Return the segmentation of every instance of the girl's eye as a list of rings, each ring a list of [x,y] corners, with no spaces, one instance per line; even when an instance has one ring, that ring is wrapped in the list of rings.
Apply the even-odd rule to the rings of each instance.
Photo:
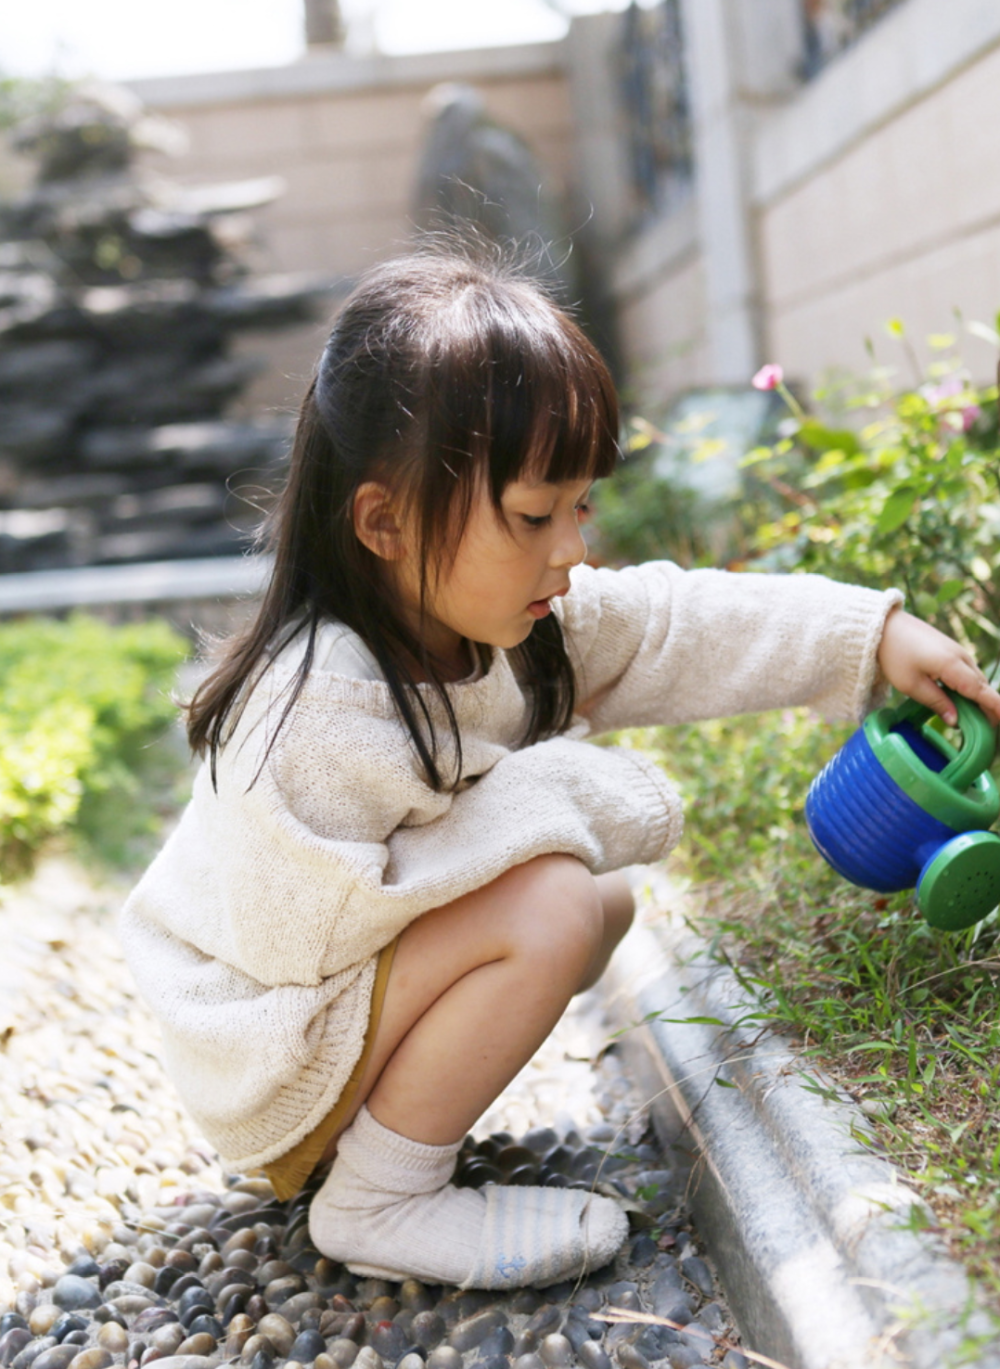
[[[537,516],[522,514],[522,519],[529,528],[539,529],[548,525],[551,521],[551,515]]]
[[[584,502],[576,506],[576,512],[580,523],[584,522],[590,517],[592,510],[589,502]]]

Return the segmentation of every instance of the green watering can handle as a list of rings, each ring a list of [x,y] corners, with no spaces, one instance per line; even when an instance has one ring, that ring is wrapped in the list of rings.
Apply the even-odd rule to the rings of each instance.
[[[996,751],[997,731],[977,705],[967,698],[944,686],[946,693],[955,705],[958,713],[958,726],[963,739],[962,749],[948,762],[938,778],[959,793],[964,792],[992,763]],[[896,721],[908,720],[920,725],[921,730],[926,736],[930,731],[930,721],[937,716],[930,708],[912,699],[908,699],[895,711]]]

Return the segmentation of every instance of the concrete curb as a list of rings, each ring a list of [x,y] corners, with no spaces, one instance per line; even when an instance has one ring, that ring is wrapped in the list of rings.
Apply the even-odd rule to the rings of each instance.
[[[630,1068],[647,1090],[657,1134],[670,1153],[689,1169],[691,1207],[747,1346],[791,1369],[880,1369],[905,1364],[917,1369],[943,1369],[960,1363],[971,1369],[1000,1369],[1000,1349],[988,1318],[978,1309],[966,1274],[931,1233],[914,1231],[910,1220],[927,1209],[890,1164],[878,1156],[866,1116],[815,1072],[807,1072],[782,1038],[761,1031],[746,994],[730,971],[709,957],[705,945],[665,911],[662,882],[652,894],[649,870],[640,923],[621,945],[608,972],[609,1003]]]
[[[60,569],[0,575],[0,615],[54,611],[87,606],[166,602],[182,600],[243,598],[260,592],[270,566],[267,557],[235,556]]]

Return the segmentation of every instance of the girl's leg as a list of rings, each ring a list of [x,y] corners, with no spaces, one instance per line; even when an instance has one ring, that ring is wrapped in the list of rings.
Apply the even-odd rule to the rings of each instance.
[[[576,858],[552,854],[513,868],[491,884],[420,918],[402,933],[394,957],[373,1051],[351,1117],[367,1099],[372,1113],[384,1126],[433,1145],[460,1140],[544,1041],[575,993],[594,984],[631,921],[634,904],[625,877],[618,873],[594,878]]]
[[[318,1247],[358,1271],[399,1278],[409,1273],[439,1281],[503,1288],[529,1282],[552,1282],[606,1262],[624,1239],[627,1224],[615,1203],[571,1190],[537,1189],[457,1190],[447,1186],[463,1136],[544,1040],[574,993],[594,981],[631,918],[631,901],[622,880],[596,881],[575,858],[547,855],[510,870],[492,884],[420,918],[403,933],[396,950],[373,1052],[357,1101],[360,1115],[341,1135],[337,1163],[313,1204],[312,1229]]]
[[[601,901],[603,929],[601,944],[584,980],[579,986],[578,992],[592,987],[602,975],[616,947],[631,926],[635,910],[635,902],[630,883],[622,870],[595,877],[594,881]]]

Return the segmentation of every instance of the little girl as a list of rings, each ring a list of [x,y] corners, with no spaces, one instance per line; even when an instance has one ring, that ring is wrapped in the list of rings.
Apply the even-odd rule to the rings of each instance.
[[[653,563],[618,571],[587,568],[579,524],[594,480],[611,475],[618,458],[616,396],[604,362],[577,326],[533,285],[506,267],[427,252],[382,265],[365,277],[339,315],[303,404],[285,485],[271,523],[274,571],[256,618],[230,644],[188,708],[191,746],[206,758],[181,822],[126,904],[120,929],[135,977],[162,1023],[166,1063],[192,1115],[233,1168],[265,1167],[279,1199],[296,1193],[318,1166],[333,1165],[312,1201],[310,1227],[317,1248],[359,1274],[488,1288],[551,1284],[609,1262],[627,1236],[626,1218],[613,1200],[566,1187],[458,1189],[449,1183],[463,1137],[551,1031],[572,995],[598,978],[633,914],[623,867],[662,859],[682,835],[681,804],[658,767],[636,751],[590,746],[586,735],[806,704],[832,717],[862,716],[892,684],[955,720],[939,681],[972,698],[1000,722],[1000,700],[964,649],[903,611],[900,597],[808,576],[738,575]]]

